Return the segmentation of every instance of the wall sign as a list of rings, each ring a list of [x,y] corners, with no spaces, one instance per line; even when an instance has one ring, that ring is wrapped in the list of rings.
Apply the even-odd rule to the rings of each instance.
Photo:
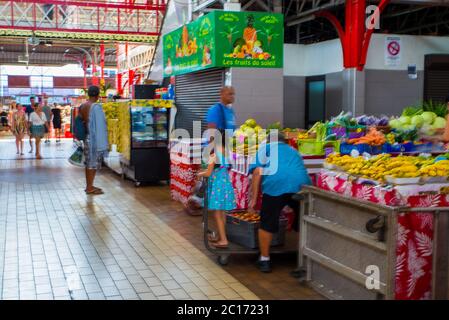
[[[284,23],[282,14],[277,14],[261,12],[237,12],[213,11],[197,20],[163,36],[163,46],[164,76],[177,75],[196,71],[212,67],[243,67],[266,68],[283,68],[283,59]]]
[[[385,65],[390,66],[399,66],[401,62],[401,49],[402,51],[400,37],[394,37],[388,36],[385,40]]]

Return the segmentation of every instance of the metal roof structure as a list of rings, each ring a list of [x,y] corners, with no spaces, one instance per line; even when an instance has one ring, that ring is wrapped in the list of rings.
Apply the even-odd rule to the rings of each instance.
[[[93,55],[92,46],[86,45],[86,43],[73,43],[54,40],[56,41],[41,41],[37,45],[28,44],[28,65],[56,66],[60,66],[72,63],[79,63],[82,61],[86,51]],[[22,40],[19,41],[16,40],[12,41],[3,41],[0,45],[0,64],[5,65],[23,65],[25,62],[21,62],[21,58],[25,56],[27,51],[25,42]],[[105,67],[116,67],[116,55],[115,47],[111,45],[106,47],[105,58]]]
[[[241,0],[242,10],[251,11],[270,11],[284,13],[286,25],[285,30],[285,42],[307,44],[338,38],[337,32],[330,22],[314,15],[320,11],[327,10],[333,13],[342,24],[345,13],[344,0]],[[380,28],[375,33],[405,34],[420,35],[430,35],[445,36],[449,35],[449,0],[391,0],[380,16]],[[192,10],[195,13],[205,12],[216,9],[222,9],[226,0],[197,0]],[[366,0],[367,5],[378,5],[380,1]]]

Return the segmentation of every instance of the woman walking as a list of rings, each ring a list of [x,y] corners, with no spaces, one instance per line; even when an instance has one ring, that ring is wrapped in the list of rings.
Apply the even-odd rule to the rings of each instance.
[[[15,136],[16,142],[17,154],[24,155],[23,150],[23,144],[24,144],[23,140],[25,135],[27,131],[27,119],[25,111],[22,105],[18,104],[17,103],[16,109],[17,110],[13,113],[11,121],[12,125],[11,130],[14,136]]]
[[[35,106],[35,111],[31,114],[29,119],[31,126],[30,128],[31,134],[35,139],[36,151],[36,159],[42,159],[40,152],[40,143],[45,134],[45,127],[48,131],[48,125],[47,120],[45,114],[42,110],[42,106],[36,103]]]

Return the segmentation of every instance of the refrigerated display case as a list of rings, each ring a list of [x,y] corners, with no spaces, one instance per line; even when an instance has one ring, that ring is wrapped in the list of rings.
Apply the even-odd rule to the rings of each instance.
[[[123,174],[127,177],[135,181],[137,187],[143,182],[169,181],[169,149],[170,115],[171,103],[155,104],[151,102],[153,100],[132,100],[129,107],[130,119],[130,155],[129,159],[123,158]]]

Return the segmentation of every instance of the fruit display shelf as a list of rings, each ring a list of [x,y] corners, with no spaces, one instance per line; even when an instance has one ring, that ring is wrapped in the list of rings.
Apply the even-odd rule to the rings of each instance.
[[[432,299],[432,259],[438,258],[433,251],[434,240],[435,216],[425,210],[431,208],[449,208],[449,183],[438,183],[419,185],[402,185],[398,186],[386,185],[367,185],[356,179],[344,178],[332,170],[323,169],[318,176],[316,186],[323,190],[339,194],[345,197],[353,199],[355,204],[359,200],[363,202],[371,202],[391,207],[404,208],[411,208],[415,211],[397,215],[398,230],[395,248],[397,262],[394,298],[402,300]],[[408,286],[412,277],[414,286]],[[415,261],[419,261],[419,266],[416,265]],[[423,208],[422,212],[417,208]]]

